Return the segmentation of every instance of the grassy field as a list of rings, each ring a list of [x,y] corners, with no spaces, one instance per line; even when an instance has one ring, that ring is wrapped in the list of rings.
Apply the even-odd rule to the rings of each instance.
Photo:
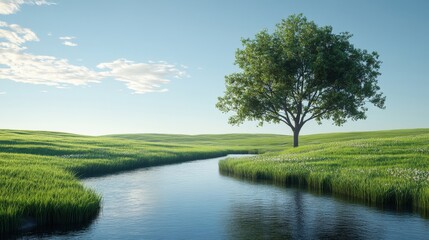
[[[221,156],[231,153],[267,153],[260,156],[237,160],[231,159],[221,162],[220,169],[225,173],[252,179],[269,179],[279,183],[296,184],[325,192],[332,192],[354,198],[359,198],[371,203],[382,204],[395,203],[398,207],[413,206],[422,209],[429,209],[429,158],[429,129],[309,135],[301,137],[301,147],[292,150],[292,137],[282,135],[229,134],[221,135],[175,135],[141,134],[116,135],[93,137],[53,132],[6,130],[0,130],[0,235],[19,229],[25,223],[34,222],[38,225],[45,226],[86,222],[96,217],[100,209],[101,196],[80,184],[79,179],[87,177],[97,176],[139,168]]]
[[[425,216],[429,215],[429,129],[416,129],[412,130],[402,130],[338,134],[324,134],[305,136],[300,139],[304,146],[297,148],[290,148],[278,153],[270,153],[252,157],[236,159],[227,159],[220,162],[219,167],[222,173],[253,180],[269,180],[282,185],[303,187],[321,193],[329,193],[383,207],[393,207],[397,209],[410,208],[417,210]]]
[[[7,130],[0,130],[0,235],[17,229],[25,223],[34,222],[41,226],[45,225],[81,223],[95,218],[100,210],[101,196],[90,190],[85,188],[77,179],[82,178],[102,175],[139,168],[221,156],[231,153],[253,153],[266,151],[284,144],[288,141],[288,137],[278,135],[274,136],[246,135],[243,139],[243,135],[215,136],[208,137],[198,136],[164,135],[160,136],[150,135],[140,135],[93,137],[62,133],[50,132]]]

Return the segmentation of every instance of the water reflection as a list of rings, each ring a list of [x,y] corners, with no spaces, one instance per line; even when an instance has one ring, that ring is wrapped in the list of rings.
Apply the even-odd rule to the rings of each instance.
[[[250,203],[246,201],[234,202],[230,207],[230,216],[228,227],[229,235],[234,239],[369,239],[381,239],[383,230],[378,226],[373,224],[373,219],[365,219],[368,215],[360,213],[359,206],[349,206],[342,204],[332,204],[330,199],[325,197],[318,197],[317,201],[313,201],[314,196],[301,190],[294,189],[290,189],[281,200],[277,198],[263,200]]]
[[[247,204],[234,204],[232,206],[230,223],[228,225],[229,236],[234,239],[290,239],[293,237],[290,219],[283,216],[284,212],[277,208],[267,209],[261,206],[254,206]]]

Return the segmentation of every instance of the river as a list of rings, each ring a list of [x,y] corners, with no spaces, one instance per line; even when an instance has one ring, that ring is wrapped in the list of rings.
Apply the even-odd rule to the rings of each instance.
[[[318,196],[301,189],[285,188],[262,183],[254,183],[220,175],[218,169],[218,161],[224,158],[215,158],[165,166],[142,169],[129,172],[83,180],[84,184],[102,194],[103,198],[103,206],[99,217],[90,225],[79,229],[32,234],[22,237],[26,239],[38,238],[47,239],[214,239],[378,239],[428,239],[429,231],[429,220],[421,218],[418,214],[407,212],[385,211],[375,208],[343,201],[330,196]]]

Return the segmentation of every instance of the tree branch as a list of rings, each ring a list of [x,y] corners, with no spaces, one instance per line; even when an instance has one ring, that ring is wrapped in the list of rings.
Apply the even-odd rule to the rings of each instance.
[[[325,109],[324,111],[320,112],[317,114],[315,114],[310,117],[302,122],[302,126],[303,125],[307,122],[318,117],[320,117],[325,114],[335,109],[332,108],[330,109]]]
[[[271,82],[265,86],[264,89],[268,90],[268,94],[267,92],[262,90],[261,94],[265,96],[268,100],[269,105],[267,110],[272,114],[276,116],[279,120],[283,122],[287,125],[293,129],[294,129],[294,127],[286,111],[284,116],[280,114],[280,110],[276,108],[274,103],[270,100],[275,99],[274,93],[272,89],[272,82]]]
[[[306,114],[310,112],[310,108],[314,102],[318,100],[320,95],[321,95],[321,91],[317,90],[318,91],[315,91],[313,95],[310,97],[304,112],[300,120],[300,122],[303,122],[305,118]]]

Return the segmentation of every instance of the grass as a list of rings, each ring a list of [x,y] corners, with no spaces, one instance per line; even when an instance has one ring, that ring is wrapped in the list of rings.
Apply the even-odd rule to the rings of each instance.
[[[227,159],[219,162],[219,166],[221,173],[254,180],[268,180],[278,184],[303,187],[321,193],[332,193],[350,199],[359,200],[371,205],[400,209],[411,208],[418,211],[425,216],[429,216],[429,129],[415,129],[413,130],[403,130],[337,134],[324,134],[305,136],[300,141],[308,144],[297,148],[290,148],[278,153],[270,153],[252,157],[236,159]]]
[[[282,135],[238,134],[210,135],[179,135],[135,134],[94,137],[63,133],[34,131],[0,130],[0,236],[19,229],[22,224],[31,221],[41,226],[64,225],[87,222],[96,217],[100,210],[101,196],[80,184],[79,179],[145,167],[182,162],[198,159],[217,157],[232,153],[265,153],[258,156],[242,159],[229,159],[220,163],[221,172],[251,179],[267,179],[284,184],[295,184],[324,192],[331,192],[381,205],[394,203],[399,207],[411,206],[428,211],[429,207],[429,129],[412,129],[408,130],[308,135],[301,137],[301,147],[292,150],[292,137]]]
[[[209,146],[225,148],[226,146],[249,150],[250,152],[257,153],[261,153],[269,151],[279,151],[284,150],[285,146],[289,145],[293,139],[289,136],[270,134],[217,134],[195,135],[160,134],[120,134],[116,135],[110,135],[110,137],[122,139],[132,139],[155,143],[185,144],[190,145]]]
[[[0,236],[19,229],[26,222],[35,222],[40,226],[65,225],[83,223],[95,218],[100,210],[101,196],[91,190],[84,187],[78,180],[82,178],[97,176],[144,167],[175,163],[199,159],[217,157],[232,153],[253,153],[266,151],[276,144],[280,145],[286,141],[287,137],[279,135],[273,136],[246,135],[245,139],[240,135],[226,137],[222,136],[216,137],[169,135],[157,136],[158,141],[151,135],[113,136],[93,137],[62,133],[52,132],[8,130],[0,130]]]

